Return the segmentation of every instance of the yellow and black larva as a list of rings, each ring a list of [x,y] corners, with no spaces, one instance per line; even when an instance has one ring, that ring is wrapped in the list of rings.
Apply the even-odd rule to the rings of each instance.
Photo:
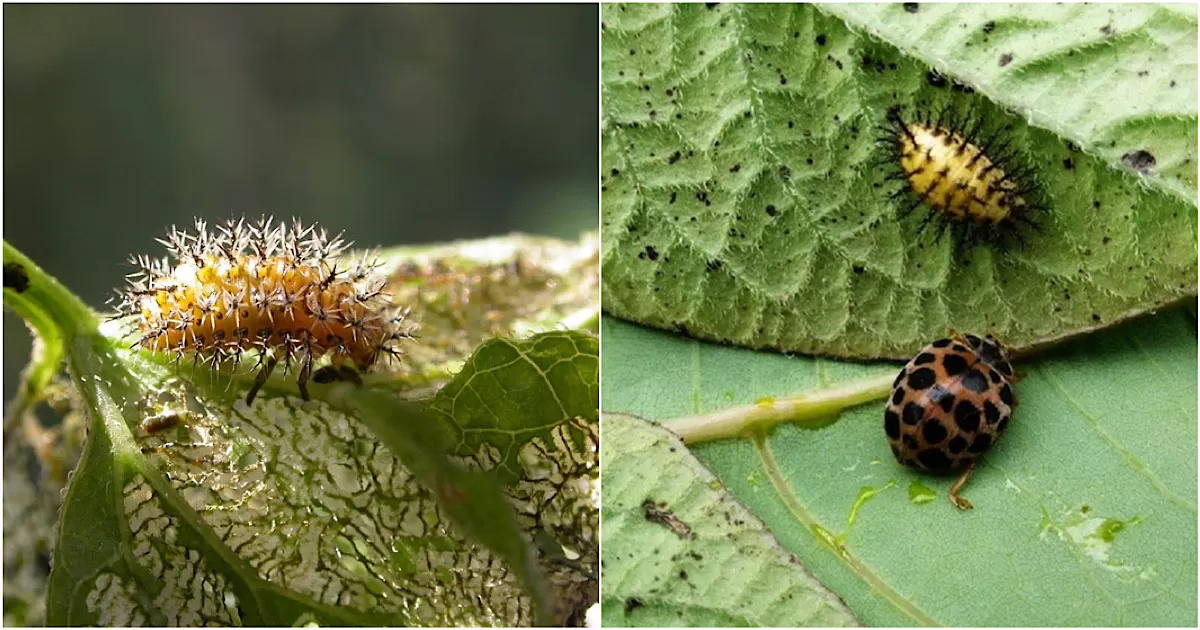
[[[194,366],[202,360],[211,368],[239,363],[246,351],[256,351],[258,357],[257,376],[245,400],[250,404],[282,358],[286,373],[295,363],[299,368],[298,385],[302,398],[309,400],[307,387],[316,360],[329,354],[333,370],[344,370],[347,362],[364,371],[383,358],[399,357],[398,343],[412,336],[404,320],[406,311],[392,305],[391,299],[383,290],[387,280],[375,273],[379,263],[368,255],[344,269],[338,265],[349,244],[322,231],[294,220],[291,226],[265,218],[254,224],[231,220],[211,231],[198,219],[195,234],[174,230],[162,242],[171,256],[156,261],[141,255],[130,261],[141,270],[128,276],[128,286],[120,293],[119,314],[137,316],[141,347],[176,354],[176,360],[191,354]]]
[[[890,199],[895,200],[907,198],[908,202],[899,212],[902,218],[923,205],[929,212],[918,228],[919,236],[932,224],[938,231],[937,239],[948,229],[955,234],[957,249],[962,252],[982,240],[1005,246],[1013,240],[1024,244],[1022,230],[1037,227],[1035,217],[1043,208],[1040,189],[1034,171],[1025,165],[1009,139],[1004,136],[1005,128],[985,133],[981,116],[970,114],[961,117],[954,108],[947,105],[935,119],[928,113],[906,119],[897,105],[888,110],[881,140],[888,154],[885,163],[890,169],[889,178],[902,183]]]

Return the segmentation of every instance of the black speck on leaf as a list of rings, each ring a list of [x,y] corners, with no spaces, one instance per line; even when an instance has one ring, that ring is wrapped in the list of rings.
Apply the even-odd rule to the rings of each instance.
[[[906,12],[911,13],[917,13],[919,10],[919,3],[903,3],[903,7]]]
[[[1143,174],[1147,174],[1152,171],[1156,164],[1156,160],[1152,153],[1145,150],[1138,150],[1126,154],[1122,156],[1123,163],[1130,168]]]

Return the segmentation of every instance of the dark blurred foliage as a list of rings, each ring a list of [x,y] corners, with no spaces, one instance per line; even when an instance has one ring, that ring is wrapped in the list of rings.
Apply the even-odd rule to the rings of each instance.
[[[596,5],[4,5],[4,236],[93,306],[100,307],[129,270],[122,263],[132,253],[163,254],[156,242],[172,224],[188,227],[195,216],[217,221],[234,215],[296,217],[339,231],[361,246],[386,246],[496,235],[515,230],[570,238],[598,225],[598,18]],[[28,337],[14,317],[5,315],[5,399],[11,398],[18,370],[28,359]]]

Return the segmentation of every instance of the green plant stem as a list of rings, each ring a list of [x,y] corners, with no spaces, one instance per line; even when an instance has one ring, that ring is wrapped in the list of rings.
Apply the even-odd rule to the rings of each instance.
[[[811,427],[824,426],[829,418],[851,407],[886,398],[891,391],[895,373],[890,373],[825,389],[782,398],[767,398],[750,405],[728,409],[712,413],[666,420],[663,424],[682,438],[686,444],[746,436],[761,432],[783,422],[792,422]]]
[[[3,259],[6,280],[23,276],[22,286],[4,286],[4,306],[23,318],[35,335],[33,357],[23,373],[20,388],[6,410],[6,431],[11,427],[7,425],[22,417],[27,409],[40,401],[42,394],[59,370],[68,342],[81,333],[92,333],[97,329],[98,319],[95,313],[77,297],[16,248],[4,240],[3,247]]]
[[[4,295],[5,305],[24,318],[43,335],[53,332],[46,328],[52,325],[66,338],[79,333],[94,331],[98,326],[98,317],[87,305],[8,242],[4,240],[3,261],[8,276],[10,264],[18,266],[27,279],[27,287],[22,291],[5,286]]]

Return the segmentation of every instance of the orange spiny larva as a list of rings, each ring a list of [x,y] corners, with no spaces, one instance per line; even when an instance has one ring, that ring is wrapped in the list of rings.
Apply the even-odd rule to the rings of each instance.
[[[195,233],[173,230],[164,241],[171,256],[156,261],[142,255],[131,260],[141,271],[128,276],[128,285],[121,294],[120,314],[138,316],[139,344],[146,349],[176,353],[177,359],[190,354],[194,364],[202,360],[211,367],[240,361],[246,351],[258,352],[258,373],[245,401],[249,404],[282,358],[285,371],[299,365],[298,385],[302,397],[308,401],[307,382],[311,379],[314,361],[328,354],[335,369],[348,362],[365,371],[382,358],[399,357],[398,343],[412,336],[404,320],[405,311],[392,305],[390,296],[383,292],[386,279],[375,274],[378,262],[366,255],[353,266],[341,268],[338,261],[349,245],[338,236],[330,238],[325,231],[293,221],[291,226],[265,218],[253,224],[231,220],[213,230],[197,219]]]
[[[935,220],[943,233],[948,227],[958,233],[958,246],[960,250],[980,239],[1004,242],[1003,237],[1011,234],[1024,243],[1018,226],[1035,226],[1032,216],[1039,208],[1039,188],[1031,170],[1021,166],[1007,139],[1000,139],[1000,133],[993,133],[985,140],[980,138],[981,120],[971,115],[959,118],[954,110],[948,107],[934,120],[928,116],[905,120],[897,106],[888,110],[885,137],[880,139],[890,151],[889,159],[893,172],[891,177],[903,183],[892,197],[908,196],[912,203],[901,213],[906,215],[922,204],[931,211],[920,226],[921,232]]]

